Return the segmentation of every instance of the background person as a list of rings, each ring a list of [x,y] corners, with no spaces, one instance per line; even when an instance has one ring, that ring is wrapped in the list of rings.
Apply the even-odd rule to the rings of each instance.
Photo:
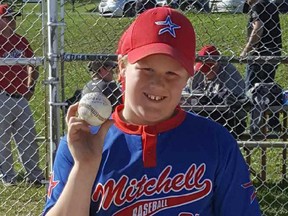
[[[108,98],[112,105],[113,109],[114,110],[117,105],[121,104],[121,97],[122,93],[119,86],[114,80],[115,71],[117,66],[118,65],[114,62],[109,60],[104,61],[100,61],[96,60],[97,61],[92,61],[88,63],[87,67],[89,72],[91,75],[91,80],[85,84],[82,90],[78,89],[75,92],[73,96],[65,101],[68,105],[65,108],[65,113],[66,113],[70,105],[71,105],[79,101],[81,97],[82,96],[87,93],[92,92],[100,92],[102,93]]]
[[[244,57],[248,55],[257,56],[281,56],[282,42],[281,30],[280,23],[279,13],[275,4],[267,0],[247,0],[246,2],[249,4],[250,8],[249,14],[250,16],[248,24],[247,33],[247,42],[240,56]],[[274,82],[275,74],[276,70],[278,66],[278,63],[270,63],[260,64],[256,62],[247,64],[246,77],[246,91],[253,87],[255,83],[269,83]]]
[[[281,56],[282,43],[282,39],[280,22],[279,11],[276,5],[268,0],[246,0],[250,8],[249,15],[250,16],[248,24],[247,33],[247,42],[240,56],[245,58],[247,55],[258,56]],[[260,63],[254,62],[252,63],[248,63],[246,71],[245,83],[246,85],[246,92],[249,92],[250,89],[255,86],[256,83],[273,83],[275,78],[275,74],[279,63]],[[270,118],[268,123],[271,128],[275,128],[276,130],[281,131],[281,126],[277,115]],[[261,123],[256,123],[252,123],[251,132],[256,134],[260,131]],[[251,115],[252,120],[257,119],[262,112],[260,107],[260,109],[253,109]]]
[[[195,68],[195,75],[188,82],[188,88],[191,93],[197,91],[203,92],[204,95],[209,97],[208,98],[212,104],[225,104],[231,106],[235,106],[233,111],[229,108],[226,112],[221,112],[216,110],[211,113],[203,112],[211,118],[225,126],[228,130],[233,132],[235,136],[243,133],[246,127],[246,120],[247,114],[243,107],[243,103],[247,101],[245,94],[245,83],[241,75],[234,65],[228,62],[217,61],[212,63],[200,62],[196,63]],[[202,56],[211,55],[219,56],[220,53],[215,46],[211,45],[207,45],[202,47],[200,51],[198,52],[198,56]]]
[[[202,90],[208,89],[209,85],[218,86],[217,88],[221,91],[224,87],[226,89],[237,98],[245,97],[245,83],[241,75],[234,65],[228,62],[217,61],[213,63],[203,63],[199,62],[195,64],[195,75],[189,81],[190,92],[197,89]],[[202,47],[198,54],[199,56],[212,55],[219,56],[220,54],[216,47],[212,45],[207,45]]]
[[[159,7],[142,12],[124,33],[118,45],[119,62],[118,62],[120,75],[124,84],[125,97],[124,104],[116,107],[111,120],[106,121],[100,128],[98,133],[93,135],[90,132],[91,126],[77,117],[77,104],[70,107],[67,114],[68,133],[66,138],[61,140],[56,156],[47,196],[47,201],[44,211],[44,215],[156,215],[192,215],[227,216],[260,215],[259,207],[249,175],[248,168],[239,149],[238,145],[231,135],[222,126],[207,119],[184,111],[178,105],[180,101],[182,90],[185,86],[189,77],[194,74],[195,51],[196,39],[193,27],[188,19],[178,11],[167,7]]]
[[[26,170],[27,174],[27,181],[33,183],[40,185],[44,177],[42,170],[38,166],[39,161],[38,148],[36,141],[36,133],[35,126],[31,111],[28,102],[34,93],[36,82],[39,75],[37,70],[35,67],[28,65],[0,65],[0,72],[1,76],[0,81],[0,164],[0,169],[2,173],[2,181],[6,186],[15,185],[16,183],[16,173],[13,167],[14,163],[11,148],[11,135],[13,135],[22,163]],[[26,38],[15,33],[16,25],[16,17],[22,14],[13,11],[12,8],[7,5],[0,5],[0,28],[1,32],[0,37],[0,58],[28,58],[33,57],[34,54]]]

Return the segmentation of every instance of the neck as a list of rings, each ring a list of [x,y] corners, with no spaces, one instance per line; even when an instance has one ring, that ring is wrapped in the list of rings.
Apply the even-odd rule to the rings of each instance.
[[[168,117],[162,119],[158,121],[148,121],[144,119],[138,117],[134,114],[135,115],[131,115],[127,114],[132,112],[131,111],[129,112],[127,108],[124,108],[119,114],[120,119],[125,122],[129,124],[138,125],[147,125],[152,126],[158,124],[171,118],[177,114],[179,110],[175,109],[171,114],[172,115],[166,116]]]

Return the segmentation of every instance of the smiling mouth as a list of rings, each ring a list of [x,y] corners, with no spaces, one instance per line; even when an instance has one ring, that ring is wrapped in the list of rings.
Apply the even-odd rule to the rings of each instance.
[[[152,95],[145,93],[143,94],[149,99],[154,101],[158,101],[156,102],[164,100],[166,97],[164,96],[158,96]]]

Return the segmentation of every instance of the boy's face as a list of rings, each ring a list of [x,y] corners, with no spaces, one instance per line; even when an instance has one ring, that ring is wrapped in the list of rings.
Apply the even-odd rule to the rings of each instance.
[[[217,75],[218,70],[219,68],[219,64],[217,63],[214,64],[210,66],[210,70],[207,74],[206,72],[206,78],[209,80],[213,80]]]
[[[112,67],[108,67],[102,66],[104,67],[100,68],[99,74],[102,79],[108,82],[109,82],[113,80],[113,69]]]
[[[148,125],[152,125],[162,121],[168,119],[173,115],[175,108],[179,103],[181,97],[182,89],[184,88],[189,77],[188,73],[180,63],[167,55],[159,54],[151,55],[140,60],[134,64],[120,65],[120,75],[125,78],[125,107],[123,111],[123,115],[126,120],[134,124]]]
[[[0,29],[3,30],[8,29],[6,30],[10,29],[8,30],[13,31],[16,29],[16,20],[15,18],[17,17],[8,16],[10,17],[1,17],[0,22]]]

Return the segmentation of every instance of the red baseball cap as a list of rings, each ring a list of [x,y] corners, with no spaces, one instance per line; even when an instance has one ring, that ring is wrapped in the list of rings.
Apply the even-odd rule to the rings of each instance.
[[[132,64],[145,57],[155,54],[165,54],[170,56],[179,62],[187,71],[191,76],[194,74],[195,52],[195,48],[196,42],[194,29],[190,21],[181,13],[174,9],[167,7],[157,7],[152,9],[147,10],[138,16],[136,19],[123,34],[120,39],[118,45],[117,54],[128,55],[128,62]]]
[[[216,48],[215,46],[211,45],[206,45],[208,46],[204,46],[198,53],[198,56],[213,55],[220,55],[220,54]],[[214,63],[207,63],[197,62],[195,66],[195,70],[196,72],[200,71],[205,74],[206,74],[211,71],[211,68],[216,64]]]
[[[8,17],[21,16],[21,12],[15,12],[11,6],[10,8],[8,4],[3,4],[1,5],[0,6],[0,17]]]

